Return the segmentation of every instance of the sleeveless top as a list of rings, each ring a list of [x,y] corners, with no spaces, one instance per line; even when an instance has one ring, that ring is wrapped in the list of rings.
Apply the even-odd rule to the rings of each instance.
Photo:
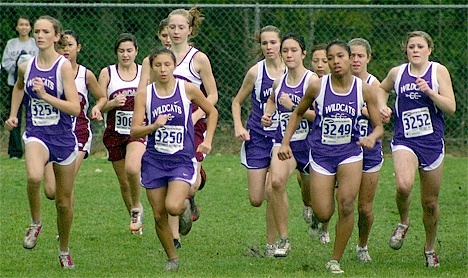
[[[122,80],[118,72],[118,63],[107,67],[109,74],[109,82],[107,90],[107,96],[108,100],[112,100],[119,94],[123,94],[127,97],[124,106],[114,108],[106,113],[105,117],[106,129],[109,131],[114,131],[122,135],[130,135],[130,130],[134,107],[134,97],[136,93],[141,75],[141,65],[137,64],[137,72],[135,78],[129,81]]]
[[[334,92],[331,83],[331,74],[321,77],[321,85],[319,94],[315,100],[315,105],[316,117],[308,137],[308,142],[313,152],[317,152],[326,155],[337,155],[346,154],[355,150],[355,148],[361,148],[356,143],[359,139],[359,127],[356,120],[361,116],[361,110],[364,106],[364,102],[362,94],[362,81],[360,78],[353,76],[352,86],[346,94],[338,94]]]
[[[90,124],[90,120],[88,116],[89,103],[89,99],[88,95],[89,91],[86,82],[86,78],[87,68],[81,65],[79,65],[77,74],[75,78],[75,83],[79,95],[80,105],[81,109],[78,117],[73,117],[74,121],[74,129],[76,133],[87,131],[91,131]]]
[[[274,137],[278,124],[278,116],[276,112],[272,115],[272,119],[273,123],[271,127],[263,127],[261,124],[261,117],[263,116],[266,106],[267,101],[270,96],[272,92],[272,87],[275,79],[269,76],[265,60],[262,60],[257,63],[257,75],[251,95],[251,99],[252,107],[251,113],[247,121],[247,129],[252,130],[261,135],[270,137]]]
[[[38,77],[42,79],[45,91],[49,94],[60,99],[65,100],[61,70],[63,64],[67,59],[60,55],[51,67],[47,69],[40,69],[37,65],[37,56],[28,62],[24,77],[25,85],[25,98],[24,98],[26,109],[26,133],[30,136],[36,134],[57,135],[72,132],[72,116],[59,110],[37,96],[36,92],[32,90],[34,78]]]
[[[306,90],[307,90],[310,78],[315,74],[311,71],[307,70],[298,84],[294,86],[288,85],[287,80],[288,72],[281,77],[279,84],[274,93],[278,116],[278,126],[275,135],[275,139],[276,143],[280,143],[284,136],[292,111],[291,111],[280,104],[279,100],[282,93],[287,94],[294,104],[299,104]],[[309,121],[302,119],[297,129],[291,138],[290,143],[291,149],[296,151],[307,150],[308,146],[306,140],[309,130]]]
[[[169,114],[170,116],[166,124],[162,127],[154,131],[147,136],[147,152],[152,155],[155,155],[158,159],[174,161],[190,161],[195,157],[194,140],[194,128],[191,116],[191,101],[186,97],[184,80],[176,79],[176,82],[173,93],[169,96],[160,96],[155,88],[154,83],[147,86],[146,111],[146,118],[149,124],[154,123],[160,114],[166,115]]]
[[[394,138],[409,140],[414,140],[427,143],[431,141],[435,141],[439,142],[444,135],[445,124],[443,113],[425,93],[419,90],[415,83],[417,77],[409,72],[410,64],[407,63],[400,66],[394,86],[394,89],[396,93],[395,110]],[[434,62],[430,62],[429,66],[421,77],[426,80],[430,88],[438,93],[439,86],[436,75],[438,63]]]

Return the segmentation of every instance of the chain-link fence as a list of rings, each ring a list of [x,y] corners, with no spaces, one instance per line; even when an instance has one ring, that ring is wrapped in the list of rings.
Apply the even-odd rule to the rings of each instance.
[[[255,51],[256,45],[252,37],[264,25],[275,25],[284,32],[291,31],[301,34],[305,37],[309,49],[315,44],[328,42],[338,38],[347,41],[355,37],[364,37],[371,43],[373,50],[373,58],[368,69],[381,80],[385,77],[389,69],[406,61],[401,45],[408,31],[421,30],[428,32],[433,38],[435,45],[431,59],[443,63],[450,71],[457,102],[457,111],[454,116],[446,117],[446,135],[449,152],[467,155],[467,110],[468,98],[466,92],[468,76],[468,5],[401,6],[355,5],[284,5],[238,4],[236,5],[199,5],[205,17],[200,34],[192,40],[193,44],[207,54],[211,61],[219,92],[218,108],[220,112],[219,126],[215,148],[219,151],[237,151],[239,143],[234,140],[230,108],[232,100],[240,86],[247,69],[255,63]],[[50,15],[60,20],[66,29],[74,29],[82,39],[83,48],[79,56],[79,63],[84,64],[98,75],[101,68],[118,61],[113,52],[113,44],[118,35],[123,32],[133,33],[138,38],[139,48],[138,63],[144,58],[151,48],[159,44],[155,38],[158,22],[167,16],[170,11],[176,8],[190,8],[190,5],[138,4],[78,4],[0,3],[1,13],[0,47],[2,53],[8,39],[16,37],[15,28],[17,18],[21,15],[27,15],[33,20],[42,15]],[[1,78],[0,135],[1,149],[5,150],[9,133],[3,129],[3,122],[9,114],[5,107],[5,101],[9,92],[6,83],[6,74],[2,71]],[[101,139],[102,123],[94,123],[95,139],[94,150],[102,150]],[[244,120],[250,109],[247,101],[243,108]],[[309,55],[306,59],[306,66],[310,67]],[[391,131],[391,124],[385,128]]]

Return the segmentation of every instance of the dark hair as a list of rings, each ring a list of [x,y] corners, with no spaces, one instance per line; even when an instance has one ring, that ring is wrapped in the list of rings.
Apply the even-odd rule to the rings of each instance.
[[[121,43],[124,42],[128,41],[133,42],[135,49],[138,49],[137,42],[137,41],[134,35],[129,33],[123,33],[121,34],[120,34],[118,39],[116,41],[114,47],[114,51],[116,55],[118,50],[118,49]]]
[[[70,30],[65,30],[64,33],[64,35],[68,35],[73,37],[76,41],[78,46],[79,45],[81,44],[81,41],[78,35],[74,31],[69,29]]]
[[[152,49],[149,55],[149,60],[151,69],[153,66],[153,61],[158,55],[165,54],[169,54],[171,57],[174,63],[175,66],[176,62],[176,58],[174,54],[170,49],[164,48],[156,48]]]
[[[281,48],[282,48],[284,41],[288,39],[292,39],[298,42],[299,46],[301,47],[301,51],[305,54],[306,50],[306,44],[304,39],[301,35],[294,33],[288,33],[284,35],[281,40]]]
[[[351,51],[349,46],[345,41],[339,40],[334,40],[328,44],[326,48],[327,53],[328,53],[330,48],[335,45],[339,46],[343,48],[347,51],[349,56],[351,56]]]
[[[315,45],[312,49],[311,52],[312,56],[314,52],[315,53],[316,51],[325,50],[325,52],[327,47],[326,44],[317,44],[319,45]]]
[[[21,19],[27,20],[31,26],[31,21],[29,17],[25,15],[20,15],[18,18],[17,23],[16,21],[16,26],[18,25],[18,21]]]
[[[166,19],[161,20],[158,26],[158,30],[157,35],[160,35],[163,30],[168,26],[168,18],[164,18]]]

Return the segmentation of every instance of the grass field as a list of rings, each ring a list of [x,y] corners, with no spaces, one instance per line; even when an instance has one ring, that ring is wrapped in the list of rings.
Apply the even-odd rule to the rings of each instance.
[[[251,249],[263,250],[265,242],[265,207],[259,208],[251,207],[248,201],[245,169],[240,165],[238,155],[209,155],[204,163],[208,178],[207,186],[196,196],[201,209],[201,216],[188,236],[182,238],[182,247],[179,251],[181,267],[177,273],[165,273],[163,269],[166,257],[155,233],[151,210],[145,195],[141,198],[146,209],[145,227],[143,236],[132,236],[127,229],[129,219],[120,196],[117,180],[110,163],[103,156],[93,155],[84,162],[77,178],[75,190],[76,194],[75,214],[70,248],[77,269],[70,271],[60,270],[57,253],[55,210],[54,203],[43,197],[42,214],[44,226],[35,249],[31,251],[22,248],[22,240],[30,219],[26,193],[26,176],[23,161],[0,156],[0,276],[7,277],[149,277],[308,277],[332,276],[323,268],[332,253],[332,244],[324,245],[308,236],[307,227],[302,218],[302,203],[300,199],[300,191],[294,178],[290,179],[288,189],[290,204],[289,234],[293,249],[287,258],[275,259],[258,257]],[[424,236],[419,195],[419,182],[415,184],[411,209],[412,224],[401,250],[395,251],[388,246],[388,239],[399,218],[394,200],[395,189],[391,158],[386,159],[382,172],[374,208],[376,216],[369,244],[369,250],[374,262],[363,264],[358,262],[355,253],[357,238],[356,226],[341,262],[346,277],[466,277],[468,268],[467,198],[468,188],[468,159],[447,157],[440,199],[441,214],[436,247],[442,267],[435,269],[425,269],[423,252]],[[332,243],[334,238],[335,215],[330,224]]]

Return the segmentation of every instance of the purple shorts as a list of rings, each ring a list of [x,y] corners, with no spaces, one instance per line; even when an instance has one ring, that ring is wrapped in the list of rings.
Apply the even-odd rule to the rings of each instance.
[[[241,148],[241,164],[243,165],[248,169],[264,169],[269,167],[271,159],[271,154],[274,143],[274,139],[272,137],[261,135],[251,130],[249,131],[250,137],[250,141],[244,141]]]
[[[309,162],[313,170],[319,173],[326,175],[335,175],[338,169],[338,166],[342,164],[350,163],[362,160],[363,155],[362,154],[362,148],[357,146],[351,149],[347,152],[343,154],[336,154],[332,153],[322,154],[312,150],[310,151]]]
[[[391,145],[392,152],[398,150],[404,149],[414,153],[418,159],[419,165],[423,170],[428,171],[434,170],[442,164],[444,157],[444,142],[442,138],[440,141],[434,142],[426,142],[422,143],[414,140],[403,140],[393,138]]]
[[[293,154],[297,164],[296,169],[302,173],[305,174],[309,174],[309,166],[308,168],[309,162],[309,152],[311,151],[307,150],[295,151],[293,149]]]
[[[141,175],[140,182],[145,189],[155,189],[168,186],[169,182],[176,180],[180,180],[186,182],[191,186],[195,183],[197,176],[196,170],[198,161],[197,163],[195,157],[190,161],[180,161],[174,160],[174,161],[158,159],[155,155],[145,152],[142,158]]]
[[[49,158],[48,162],[52,162],[61,165],[68,165],[72,163],[76,158],[78,153],[77,141],[75,136],[72,132],[64,134],[58,136],[54,134],[52,135],[47,135],[43,134],[39,135],[30,135],[24,132],[23,136],[23,140],[25,143],[25,145],[32,142],[37,142],[44,146],[49,152]]]
[[[382,146],[380,140],[375,146],[373,149],[369,150],[364,149],[363,152],[363,172],[370,173],[379,171],[381,168],[383,163],[383,159]]]

